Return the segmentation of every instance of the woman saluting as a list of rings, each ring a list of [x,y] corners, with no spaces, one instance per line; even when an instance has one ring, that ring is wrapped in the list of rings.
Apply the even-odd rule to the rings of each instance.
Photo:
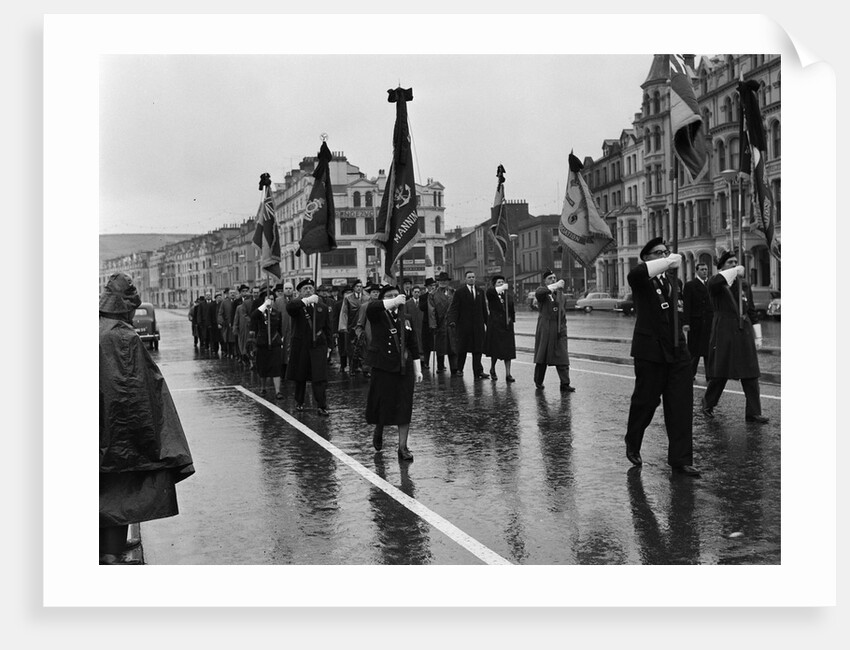
[[[487,288],[486,295],[488,307],[488,317],[484,348],[485,354],[490,357],[490,376],[493,381],[497,380],[495,368],[497,360],[504,360],[507,383],[516,381],[511,375],[511,360],[516,358],[515,335],[514,329],[515,315],[514,301],[508,294],[508,286],[503,275],[496,275],[491,278],[492,286]]]
[[[398,425],[398,455],[400,460],[413,461],[413,456],[407,446],[409,427],[411,421],[414,386],[423,379],[417,341],[410,321],[399,307],[405,305],[405,295],[400,295],[397,287],[386,285],[380,289],[378,300],[366,304],[366,317],[371,325],[372,338],[367,351],[367,361],[372,367],[366,410],[366,423],[374,425],[373,443],[376,450],[382,450],[384,425]]]

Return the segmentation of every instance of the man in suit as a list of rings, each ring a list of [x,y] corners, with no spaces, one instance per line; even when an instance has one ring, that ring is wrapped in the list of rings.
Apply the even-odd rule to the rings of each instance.
[[[635,386],[632,394],[625,438],[627,459],[636,466],[643,464],[640,453],[644,432],[652,420],[658,405],[663,400],[664,421],[668,439],[667,461],[673,472],[696,478],[700,474],[693,466],[692,422],[693,412],[693,374],[690,357],[682,329],[682,318],[675,319],[673,310],[679,308],[672,300],[670,283],[666,272],[679,268],[682,256],[669,251],[663,239],[658,237],[649,241],[642,249],[640,255],[642,261],[628,273],[628,282],[632,290],[637,314],[630,355],[634,358]],[[678,334],[674,329],[674,320],[678,321]]]
[[[759,382],[760,370],[756,351],[762,346],[761,325],[753,305],[751,289],[744,279],[745,267],[738,265],[738,257],[732,252],[726,252],[717,260],[718,273],[708,281],[707,285],[714,312],[714,316],[706,368],[708,383],[701,410],[704,416],[710,419],[714,417],[713,411],[722,394],[728,379],[739,379],[746,398],[745,421],[762,424],[768,422],[768,418],[762,415]],[[739,295],[742,302],[742,308],[739,314]]]
[[[555,273],[548,269],[542,273],[543,285],[536,290],[535,296],[538,306],[538,317],[535,335],[534,360],[535,364],[534,375],[535,386],[539,390],[544,388],[543,382],[548,366],[555,366],[559,375],[561,392],[570,393],[575,391],[570,379],[566,315],[566,298],[563,293],[564,280],[557,280]]]
[[[235,303],[237,295],[235,289],[230,289],[224,296],[217,309],[217,321],[219,338],[222,349],[222,358],[235,358],[235,337],[233,333],[233,326],[235,310],[237,305]]]
[[[434,319],[432,314],[433,308],[430,303],[430,297],[436,289],[436,282],[433,277],[425,279],[425,289],[421,292],[418,300],[419,308],[422,313],[422,331],[421,336],[422,340],[421,361],[421,366],[423,371],[428,371],[430,368],[429,364],[432,350],[434,350],[434,332],[435,328]]]
[[[486,330],[487,310],[485,294],[484,290],[474,285],[476,277],[474,271],[468,271],[465,275],[466,283],[455,292],[447,316],[449,327],[454,329],[457,340],[457,375],[462,375],[467,353],[472,353],[473,375],[475,379],[484,379],[488,378],[483,369],[482,358]]]
[[[704,364],[707,364],[707,360],[713,313],[706,283],[708,276],[708,265],[701,262],[696,265],[696,277],[685,284],[683,294],[683,331],[687,334],[688,346],[692,361],[693,376],[696,377],[700,357],[704,358]]]
[[[286,304],[286,310],[291,318],[292,335],[290,355],[286,378],[295,381],[296,387],[295,392],[296,410],[300,412],[304,409],[307,381],[311,382],[313,395],[318,414],[324,416],[328,415],[326,390],[328,375],[327,353],[331,334],[329,306],[324,303],[315,292],[315,284],[312,279],[304,279],[296,287],[299,294]]]
[[[449,330],[447,318],[455,290],[449,284],[450,278],[447,272],[443,271],[436,277],[437,287],[429,296],[428,300],[429,314],[429,325],[433,333],[434,348],[437,365],[436,371],[439,375],[445,371],[445,358],[448,357],[450,375],[455,373],[457,360],[455,344],[455,338]]]

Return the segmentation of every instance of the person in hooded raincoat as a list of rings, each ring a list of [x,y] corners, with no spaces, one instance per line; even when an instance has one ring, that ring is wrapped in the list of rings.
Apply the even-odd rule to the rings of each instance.
[[[119,271],[110,276],[99,300],[99,497],[100,560],[102,564],[120,563],[120,557],[127,547],[127,532],[130,524],[178,515],[176,484],[195,473],[192,456],[176,409],[162,374],[132,326],[133,315],[141,300],[131,278]]]

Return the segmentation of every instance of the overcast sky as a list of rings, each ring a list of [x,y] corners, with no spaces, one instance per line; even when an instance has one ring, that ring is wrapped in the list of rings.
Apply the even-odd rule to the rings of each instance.
[[[569,153],[600,158],[602,141],[630,128],[641,103],[641,86],[649,71],[653,55],[526,55],[282,55],[103,55],[100,60],[100,233],[203,232],[253,216],[259,203],[258,179],[266,170],[277,183],[305,156],[317,155],[323,132],[332,151],[341,151],[370,178],[390,166],[395,107],[386,100],[389,87],[413,87],[414,100],[408,105],[418,183],[434,178],[444,184],[447,227],[474,225],[488,218],[496,184],[496,166],[501,163],[506,168],[506,198],[527,200],[532,214],[560,213]]]

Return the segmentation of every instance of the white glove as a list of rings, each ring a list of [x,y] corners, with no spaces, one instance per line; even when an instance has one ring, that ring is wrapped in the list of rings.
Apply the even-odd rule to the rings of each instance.
[[[313,294],[313,295],[307,297],[303,299],[303,303],[306,305],[311,305],[319,302],[320,298],[317,294]]]
[[[745,269],[742,265],[738,265],[735,269],[737,273],[738,277],[742,277],[743,278],[745,274]]]
[[[266,310],[270,307],[271,307],[272,303],[271,299],[267,298],[266,298],[264,302],[258,309],[261,313],[265,313]]]
[[[729,269],[722,270],[718,272],[726,279],[728,285],[731,285],[739,274],[737,269],[743,269],[743,267],[740,266]]]
[[[496,292],[500,294],[505,292],[508,288],[508,284],[504,284],[499,286],[495,287]]]
[[[762,348],[762,327],[760,323],[753,325],[754,336],[755,340],[756,349],[758,350]]]
[[[406,300],[405,295],[401,294],[393,298],[389,299],[385,299],[382,301],[386,310],[390,310],[400,306],[404,305]]]
[[[553,292],[564,287],[564,280],[560,280],[546,287],[548,288],[548,289]]]
[[[668,263],[668,268],[675,269],[679,268],[681,264],[682,259],[682,255],[677,253],[670,253],[666,259]]]
[[[418,383],[423,381],[423,376],[421,368],[421,361],[417,358],[414,362],[414,371],[415,381]]]
[[[666,271],[671,268],[677,268],[681,265],[682,255],[675,253],[671,253],[666,258],[650,260],[645,262],[649,276],[654,277]]]

